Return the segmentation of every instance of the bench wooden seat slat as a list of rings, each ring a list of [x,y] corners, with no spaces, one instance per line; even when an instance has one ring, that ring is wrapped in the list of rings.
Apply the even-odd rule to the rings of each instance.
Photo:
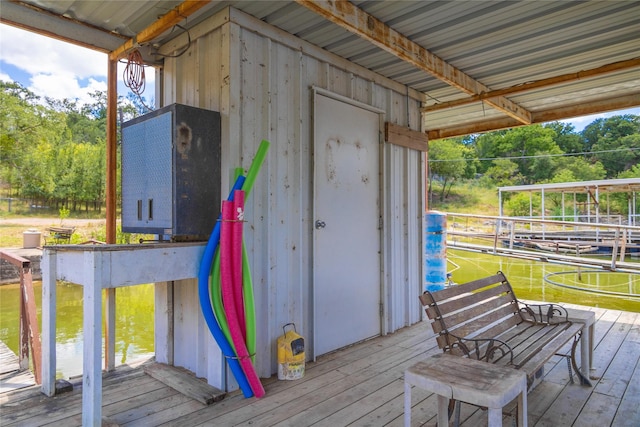
[[[496,324],[492,325],[492,327],[480,332],[476,335],[471,338],[478,339],[488,339],[502,336],[508,339],[509,335],[504,334],[508,331],[512,331],[513,334],[518,332],[512,329],[521,322],[518,316],[515,315],[507,319],[504,319],[503,321]]]
[[[420,298],[425,306],[433,302],[439,302],[465,293],[469,293],[493,284],[502,282],[504,275],[501,273],[495,275],[480,279],[464,284],[454,286],[440,290],[434,293],[423,294]]]
[[[581,324],[572,324],[569,328],[565,329],[562,333],[555,336],[552,340],[547,342],[545,346],[539,348],[534,352],[532,352],[531,357],[516,359],[515,362],[517,367],[527,372],[537,372],[552,356],[556,355],[561,348],[567,343],[573,339],[576,335],[580,333],[582,326]]]
[[[507,342],[515,352],[513,363],[517,368],[530,359],[556,337],[565,331],[566,327],[556,326],[549,327],[541,325],[533,325],[526,327],[522,333]]]
[[[438,305],[439,309],[443,312],[448,313],[452,313],[461,308],[471,306],[479,303],[485,300],[505,293],[509,291],[509,287],[504,284],[500,285],[479,293],[471,293],[450,301],[444,302]],[[435,306],[427,306],[426,311],[429,318],[432,319],[438,316]]]
[[[551,304],[527,305],[518,301],[509,282],[501,271],[497,274],[461,285],[452,286],[435,292],[425,292],[420,299],[430,320],[439,347],[445,352],[523,370],[526,374],[530,385],[539,369],[570,340],[574,339],[571,356],[575,368],[575,347],[581,335],[582,323],[575,324],[567,320],[566,311],[561,307]]]
[[[443,318],[444,321],[436,329],[441,329],[444,324],[460,325],[454,329],[456,335],[463,337],[477,333],[498,321],[510,316],[515,316],[518,314],[514,312],[512,305],[507,305],[493,311],[484,313],[480,312],[480,306],[475,309],[478,314],[472,321],[467,321],[471,319],[466,319],[466,323],[461,324],[457,323],[449,322],[447,317]]]

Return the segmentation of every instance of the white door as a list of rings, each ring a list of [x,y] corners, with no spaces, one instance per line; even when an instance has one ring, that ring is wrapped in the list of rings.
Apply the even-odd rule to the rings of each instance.
[[[313,258],[314,284],[314,357],[365,339],[379,335],[381,330],[380,309],[380,265],[379,144],[380,116],[377,112],[315,93],[314,134],[314,250]]]

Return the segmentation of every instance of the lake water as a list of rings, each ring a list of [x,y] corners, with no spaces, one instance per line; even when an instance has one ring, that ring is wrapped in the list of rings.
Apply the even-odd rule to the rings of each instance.
[[[579,276],[575,267],[535,262],[531,261],[449,249],[447,253],[449,263],[448,270],[452,272],[454,282],[462,283],[503,271],[511,283],[518,298],[523,299],[552,302],[566,302],[589,306],[636,312],[640,312],[640,297],[616,296],[605,293],[584,292],[550,283],[544,278],[553,273],[569,272],[568,274],[552,275],[549,279],[562,285],[587,288],[598,291],[640,295],[640,275],[602,272],[590,273],[583,270]],[[116,365],[142,358],[147,358],[154,355],[154,298],[153,285],[141,285],[116,289]],[[82,286],[58,283],[57,304],[57,378],[67,378],[81,374],[82,362]],[[5,285],[0,287],[0,337],[16,354],[18,349],[19,309],[19,285]],[[37,307],[41,307],[41,282],[35,282]]]
[[[116,340],[115,347],[116,365],[138,359],[154,356],[154,292],[153,285],[141,285],[116,289]],[[67,378],[82,374],[83,329],[82,324],[82,286],[59,282],[57,288],[57,334],[56,338],[57,378]],[[0,285],[0,339],[17,354],[19,338],[19,284]],[[41,323],[41,282],[34,282],[35,293],[38,310],[38,319]]]
[[[448,249],[447,256],[449,262],[447,270],[452,271],[454,283],[464,283],[502,271],[510,282],[518,299],[561,303],[562,302],[634,312],[640,312],[640,274],[622,273],[589,270],[572,266],[553,264],[458,250]],[[588,289],[593,292],[588,292],[574,288]]]

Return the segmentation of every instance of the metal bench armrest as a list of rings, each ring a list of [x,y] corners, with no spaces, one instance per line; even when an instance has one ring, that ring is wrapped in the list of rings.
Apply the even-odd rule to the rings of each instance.
[[[513,351],[507,343],[495,338],[478,339],[464,338],[449,334],[450,336],[455,338],[455,341],[449,346],[451,351],[458,349],[466,356],[470,358],[487,362],[492,363],[502,359],[507,355],[509,358],[509,364],[513,364]]]
[[[569,322],[567,309],[559,305],[550,303],[546,304],[529,304],[519,301],[518,300],[520,314],[524,321],[543,324],[557,324]]]

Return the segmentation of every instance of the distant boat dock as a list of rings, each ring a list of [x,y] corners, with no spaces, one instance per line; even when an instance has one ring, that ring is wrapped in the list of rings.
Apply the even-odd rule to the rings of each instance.
[[[611,271],[630,272],[640,272],[640,262],[632,259],[636,256],[640,256],[640,227],[616,224],[606,224],[545,220],[529,218],[479,215],[455,213],[447,213],[447,246],[451,248],[554,263],[581,266]]]

